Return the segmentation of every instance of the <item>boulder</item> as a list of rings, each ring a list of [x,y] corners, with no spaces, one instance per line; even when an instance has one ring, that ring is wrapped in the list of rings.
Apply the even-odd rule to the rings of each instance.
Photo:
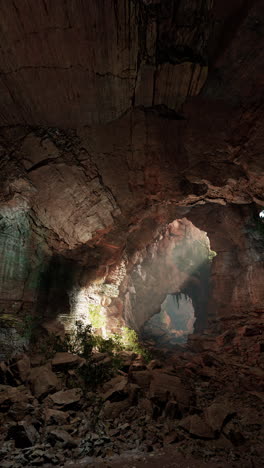
[[[245,445],[244,444],[246,440],[242,432],[242,430],[239,424],[232,421],[229,421],[223,430],[223,433],[228,440],[235,446]]]
[[[150,370],[158,369],[163,367],[161,362],[160,361],[155,359],[156,360],[152,360],[148,363],[147,368]]]
[[[204,420],[199,416],[195,414],[196,415],[192,415],[188,416],[181,421],[179,425],[181,427],[190,433],[190,435],[198,438],[205,439],[212,439],[214,438],[214,434],[212,430]]]
[[[104,360],[109,357],[108,353],[96,352],[92,354],[92,360],[94,363],[98,363]]]
[[[33,397],[29,390],[23,385],[17,387],[13,387],[6,385],[0,385],[0,406],[2,410],[9,408],[12,405],[18,403],[22,403],[20,404],[26,405],[31,402],[32,402],[33,398]]]
[[[128,397],[131,404],[132,405],[136,404],[138,400],[138,396],[140,389],[140,387],[136,384],[132,383],[128,383],[126,387],[125,386],[125,391],[129,392],[128,393]]]
[[[144,390],[148,390],[151,380],[152,377],[150,372],[146,370],[142,370],[144,371],[131,372],[129,375],[129,377],[130,381],[136,384],[141,388]]]
[[[180,441],[181,439],[176,431],[170,431],[168,434],[164,435],[163,440],[165,445],[166,444],[172,444]]]
[[[16,362],[16,366],[19,376],[20,380],[23,382],[27,381],[29,377],[30,373],[30,369],[31,365],[30,366],[30,361],[29,357],[25,354],[21,356],[21,358]]]
[[[33,394],[38,398],[41,398],[54,391],[60,389],[60,382],[58,378],[51,368],[51,364],[47,364],[47,365],[34,368],[31,370],[29,378],[30,383]]]
[[[60,337],[64,337],[65,335],[65,329],[64,325],[60,322],[56,320],[53,320],[45,322],[42,324],[42,328],[46,331],[48,335],[53,336]]]
[[[190,392],[177,376],[167,374],[158,370],[154,370],[151,374],[152,374],[152,379],[150,385],[149,395],[151,399],[160,401],[165,402],[172,399],[179,403],[185,407],[188,407],[190,402]]]
[[[139,357],[131,363],[129,370],[130,372],[133,371],[133,372],[138,371],[142,371],[147,369],[146,363],[144,361],[141,357]]]
[[[133,360],[135,359],[136,355],[134,352],[124,350],[119,353],[118,352],[118,356],[122,362],[122,369],[128,370]]]
[[[0,384],[5,384],[9,383],[8,380],[8,373],[10,378],[10,375],[13,381],[14,377],[9,368],[5,363],[4,361],[0,361]]]
[[[57,441],[61,442],[62,446],[65,448],[74,448],[78,446],[79,441],[75,440],[69,433],[62,429],[56,429],[54,430],[53,430],[48,433],[47,440],[54,446]]]
[[[131,403],[130,403],[129,399],[125,399],[121,401],[110,402],[109,400],[105,402],[104,406],[101,413],[101,416],[106,419],[114,419],[120,416],[121,413],[131,407]]]
[[[47,424],[59,424],[57,425],[65,424],[69,416],[69,413],[67,412],[62,411],[53,409],[47,408],[44,415]]]
[[[141,400],[140,398],[138,405],[139,409],[143,411],[145,413],[150,416],[152,416],[153,412],[153,406],[150,400],[146,398],[142,398]]]
[[[55,368],[66,367],[71,367],[78,366],[86,361],[82,358],[75,354],[70,353],[66,352],[57,352],[51,362],[52,366],[57,367]]]
[[[45,356],[46,355],[40,354],[34,354],[34,356],[31,356],[30,360],[31,362],[31,367],[39,367],[45,365],[45,364],[47,360]]]
[[[220,403],[215,402],[207,408],[204,412],[205,421],[206,421],[208,425],[212,428],[214,432],[220,432],[224,424],[228,417],[235,413],[234,412],[234,411],[231,407],[231,406],[226,403]]]
[[[122,401],[123,400],[128,397],[127,383],[127,379],[124,377],[118,378],[120,377],[112,379],[108,382],[107,381],[108,390],[104,393],[100,394],[103,399],[104,400],[108,400],[114,402]],[[111,385],[112,382],[112,387]]]
[[[79,402],[83,394],[82,390],[79,388],[72,388],[74,389],[66,390],[62,390],[55,393],[49,396],[49,399],[55,404],[61,406],[66,406],[74,404]]]

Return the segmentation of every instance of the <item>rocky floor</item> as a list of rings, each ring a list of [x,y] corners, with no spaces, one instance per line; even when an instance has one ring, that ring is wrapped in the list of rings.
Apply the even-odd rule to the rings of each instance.
[[[190,337],[188,347],[156,353],[156,358],[147,364],[139,356],[132,353],[123,353],[123,363],[116,376],[93,391],[83,386],[77,375],[77,369],[84,364],[83,359],[70,353],[58,353],[51,359],[47,360],[41,355],[20,355],[7,362],[0,362],[0,466],[4,468],[69,466],[152,467],[200,467],[204,466],[219,467],[239,466],[256,468],[264,465],[264,437],[263,419],[264,393],[263,328],[257,323],[227,331],[218,337],[207,334]],[[99,368],[105,360],[110,358],[105,354],[95,353],[93,357]]]

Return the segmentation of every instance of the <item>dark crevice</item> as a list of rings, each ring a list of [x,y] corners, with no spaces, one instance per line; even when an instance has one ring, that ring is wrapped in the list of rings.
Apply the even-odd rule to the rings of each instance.
[[[189,46],[185,45],[176,45],[176,46],[172,44],[165,47],[159,42],[157,46],[157,63],[160,64],[169,63],[174,65],[179,64],[186,62],[191,62],[196,64],[200,64],[202,66],[207,66],[207,59],[199,54],[195,53]]]
[[[42,167],[50,164],[51,163],[55,163],[56,160],[53,158],[47,158],[34,165],[29,169],[26,170],[27,173],[29,173],[38,169]]]
[[[165,105],[160,104],[162,105],[155,105],[151,107],[138,106],[138,108],[142,110],[147,113],[151,113],[156,114],[161,117],[166,119],[173,120],[185,120],[185,119],[184,115],[174,110],[169,108]]]

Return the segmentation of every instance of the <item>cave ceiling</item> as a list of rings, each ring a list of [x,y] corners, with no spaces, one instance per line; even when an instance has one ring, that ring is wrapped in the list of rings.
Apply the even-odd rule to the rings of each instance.
[[[0,110],[1,176],[0,201],[6,215],[12,217],[9,210],[14,208],[29,211],[33,229],[44,229],[46,238],[54,249],[72,249],[104,238],[105,248],[113,252],[122,249],[129,233],[131,245],[140,246],[161,222],[169,222],[177,217],[177,207],[184,207],[188,211],[192,206],[210,203],[217,205],[256,203],[259,207],[264,205],[263,182],[263,129],[264,1],[224,0],[98,0],[94,1],[72,0],[0,0]]]

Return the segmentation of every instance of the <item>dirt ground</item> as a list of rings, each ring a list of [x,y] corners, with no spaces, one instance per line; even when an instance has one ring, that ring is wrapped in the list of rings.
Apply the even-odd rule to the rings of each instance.
[[[252,462],[241,463],[241,461],[237,462],[227,463],[225,460],[212,462],[202,462],[201,460],[190,457],[184,457],[176,451],[172,449],[171,450],[163,451],[159,453],[153,453],[141,455],[129,455],[116,458],[111,460],[97,461],[95,462],[87,457],[87,461],[83,461],[78,463],[70,462],[65,465],[64,468],[140,468],[214,468],[261,468],[261,466]]]

